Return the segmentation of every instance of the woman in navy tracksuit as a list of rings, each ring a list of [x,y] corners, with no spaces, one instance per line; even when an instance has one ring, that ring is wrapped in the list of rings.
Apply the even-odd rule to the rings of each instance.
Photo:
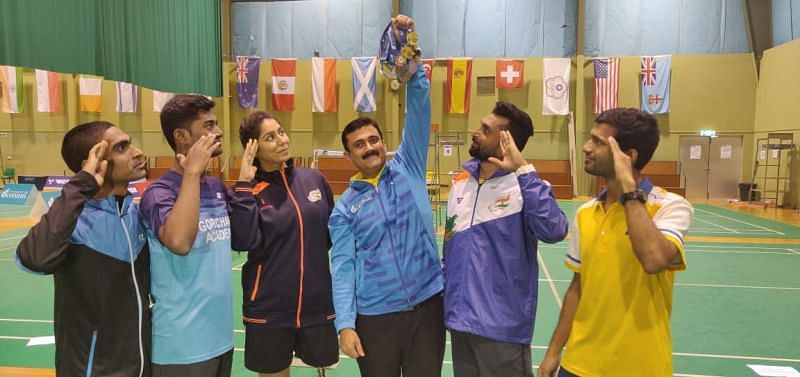
[[[331,189],[319,171],[294,166],[290,153],[289,138],[277,120],[261,110],[248,116],[240,126],[240,138],[245,149],[239,180],[230,191],[232,242],[233,249],[248,252],[248,259],[242,270],[243,300],[243,319],[246,331],[245,352],[245,367],[262,374],[280,373],[287,376],[293,354],[311,366],[322,368],[338,362],[338,339],[333,323],[335,316],[333,309],[328,254],[331,243],[327,227],[328,219],[334,205]]]

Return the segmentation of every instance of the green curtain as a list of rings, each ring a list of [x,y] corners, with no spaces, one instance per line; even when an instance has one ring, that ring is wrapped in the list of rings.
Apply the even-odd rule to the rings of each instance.
[[[0,64],[43,69],[66,73],[96,74],[110,80],[129,82],[151,89],[181,93],[199,93],[211,96],[222,96],[221,7],[219,0],[0,0]]]

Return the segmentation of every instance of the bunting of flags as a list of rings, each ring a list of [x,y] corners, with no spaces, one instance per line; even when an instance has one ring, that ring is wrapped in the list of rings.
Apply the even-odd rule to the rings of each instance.
[[[645,56],[640,57],[641,110],[654,114],[670,112],[671,55]],[[543,63],[542,90],[543,96],[542,115],[569,115],[571,63],[570,58],[544,58]],[[449,113],[465,114],[469,112],[472,72],[472,58],[453,58],[446,61],[447,74],[443,100],[445,111]],[[360,112],[377,112],[377,59],[373,57],[355,57],[351,59],[352,74],[353,110]],[[336,112],[338,108],[336,86],[336,60],[332,58],[315,58],[311,60],[312,112]],[[595,90],[593,109],[596,114],[618,106],[620,66],[619,58],[593,58]],[[274,111],[295,111],[295,99],[297,60],[293,58],[271,59],[271,104]],[[256,108],[258,103],[260,57],[237,56],[235,66],[239,105],[243,108]],[[0,65],[0,79],[2,112],[19,113],[24,110],[23,68]],[[61,112],[61,85],[58,73],[35,69],[36,108],[38,112]],[[495,87],[501,89],[524,88],[524,60],[497,59],[496,64]],[[80,112],[100,112],[102,107],[102,77],[78,76]],[[139,88],[132,83],[116,82],[116,112],[137,112]],[[153,90],[153,111],[160,112],[167,101],[174,97],[174,93]],[[434,59],[421,59],[428,80],[432,80]]]

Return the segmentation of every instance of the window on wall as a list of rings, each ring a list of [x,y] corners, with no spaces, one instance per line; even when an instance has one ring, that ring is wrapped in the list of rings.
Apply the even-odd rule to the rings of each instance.
[[[440,57],[459,56],[484,57],[569,56],[575,55],[576,39],[577,0],[502,0],[496,1],[474,0],[400,0],[400,8],[402,13],[410,15],[417,23],[421,39],[421,45],[424,57]]]
[[[772,15],[773,37],[773,45],[776,45],[788,42],[792,40],[800,38],[800,2],[789,0],[772,0]]]
[[[295,57],[301,59],[310,59],[317,51],[321,56],[341,58],[347,58],[357,56],[372,56],[377,54],[380,37],[391,16],[391,0],[312,0],[310,1],[252,2],[237,2],[232,5],[232,47],[234,55],[256,55],[265,58]]]
[[[736,53],[749,52],[742,1],[737,0],[598,0],[586,2],[585,15],[585,47],[584,54],[590,56],[609,56],[632,55]]]

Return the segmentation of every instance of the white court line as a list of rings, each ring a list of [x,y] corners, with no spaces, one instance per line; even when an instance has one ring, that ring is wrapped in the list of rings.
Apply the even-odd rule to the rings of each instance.
[[[53,320],[46,320],[26,319],[6,318],[0,318],[0,322],[15,322],[36,323],[53,323]]]
[[[697,287],[722,288],[730,288],[753,289],[783,290],[800,291],[800,287],[786,287],[764,286],[755,286],[733,285],[711,284],[703,284],[681,283],[674,283],[678,286]]]
[[[0,239],[0,241],[5,241],[10,240],[21,239],[25,236],[24,235],[20,235],[20,236],[6,238]]]
[[[721,228],[729,232],[730,232],[737,234],[741,234],[738,231],[730,228],[725,227],[721,225],[712,223],[712,222],[705,220],[702,219],[698,217],[696,217],[693,219],[700,221],[701,221],[716,227]]]
[[[695,228],[690,228],[689,233],[697,232],[712,233],[722,233],[726,234],[730,232],[715,229]],[[765,230],[755,229],[753,230],[744,230],[737,233],[741,234],[761,234],[772,233]]]
[[[722,359],[745,360],[756,360],[778,362],[788,362],[795,363],[800,362],[800,359],[780,358],[757,356],[729,355],[708,354],[698,353],[694,353],[672,352],[673,356],[695,357],[702,358],[715,358]],[[17,340],[29,340],[33,337],[7,336],[0,336],[0,339]],[[532,345],[531,349],[547,349],[547,346],[536,346]],[[234,348],[234,351],[239,352],[244,352],[244,348]],[[349,357],[340,353],[340,357],[350,358]]]
[[[754,227],[763,229],[777,234],[784,235],[784,233],[777,231],[761,226],[753,224],[743,221],[726,216],[722,215],[706,210],[704,210],[700,208],[695,208],[695,211],[705,212],[706,213],[733,221],[737,222]]]
[[[791,287],[769,286],[756,286],[736,285],[714,284],[685,283],[674,283],[675,286],[697,287],[716,288],[750,289],[780,290],[800,291],[800,287]],[[565,279],[552,279],[548,281],[562,283],[568,283],[572,280]],[[542,279],[538,280],[543,282],[548,280]]]
[[[546,278],[546,280],[549,284],[549,285],[558,305],[560,311],[563,304],[560,296],[553,283],[552,278],[546,265],[541,255],[537,251],[537,256],[540,266],[541,266]]]
[[[789,255],[800,255],[800,253],[796,250],[787,248],[765,247],[737,246],[707,246],[695,244],[691,244],[686,248],[686,252],[697,253],[735,254],[755,254],[764,255],[768,254]],[[566,247],[562,246],[539,246],[539,249],[554,249],[566,251]],[[718,251],[712,249],[725,249]],[[764,250],[777,250],[775,251],[762,251]],[[711,250],[703,250],[704,248]]]
[[[7,262],[11,262],[15,261],[14,259],[6,258],[0,258],[0,261]]]
[[[699,357],[708,358],[731,359],[738,360],[757,360],[779,362],[789,362],[796,363],[800,362],[800,359],[780,358],[767,357],[759,356],[751,356],[729,355],[706,354],[698,353],[689,353],[673,352],[673,356]]]

